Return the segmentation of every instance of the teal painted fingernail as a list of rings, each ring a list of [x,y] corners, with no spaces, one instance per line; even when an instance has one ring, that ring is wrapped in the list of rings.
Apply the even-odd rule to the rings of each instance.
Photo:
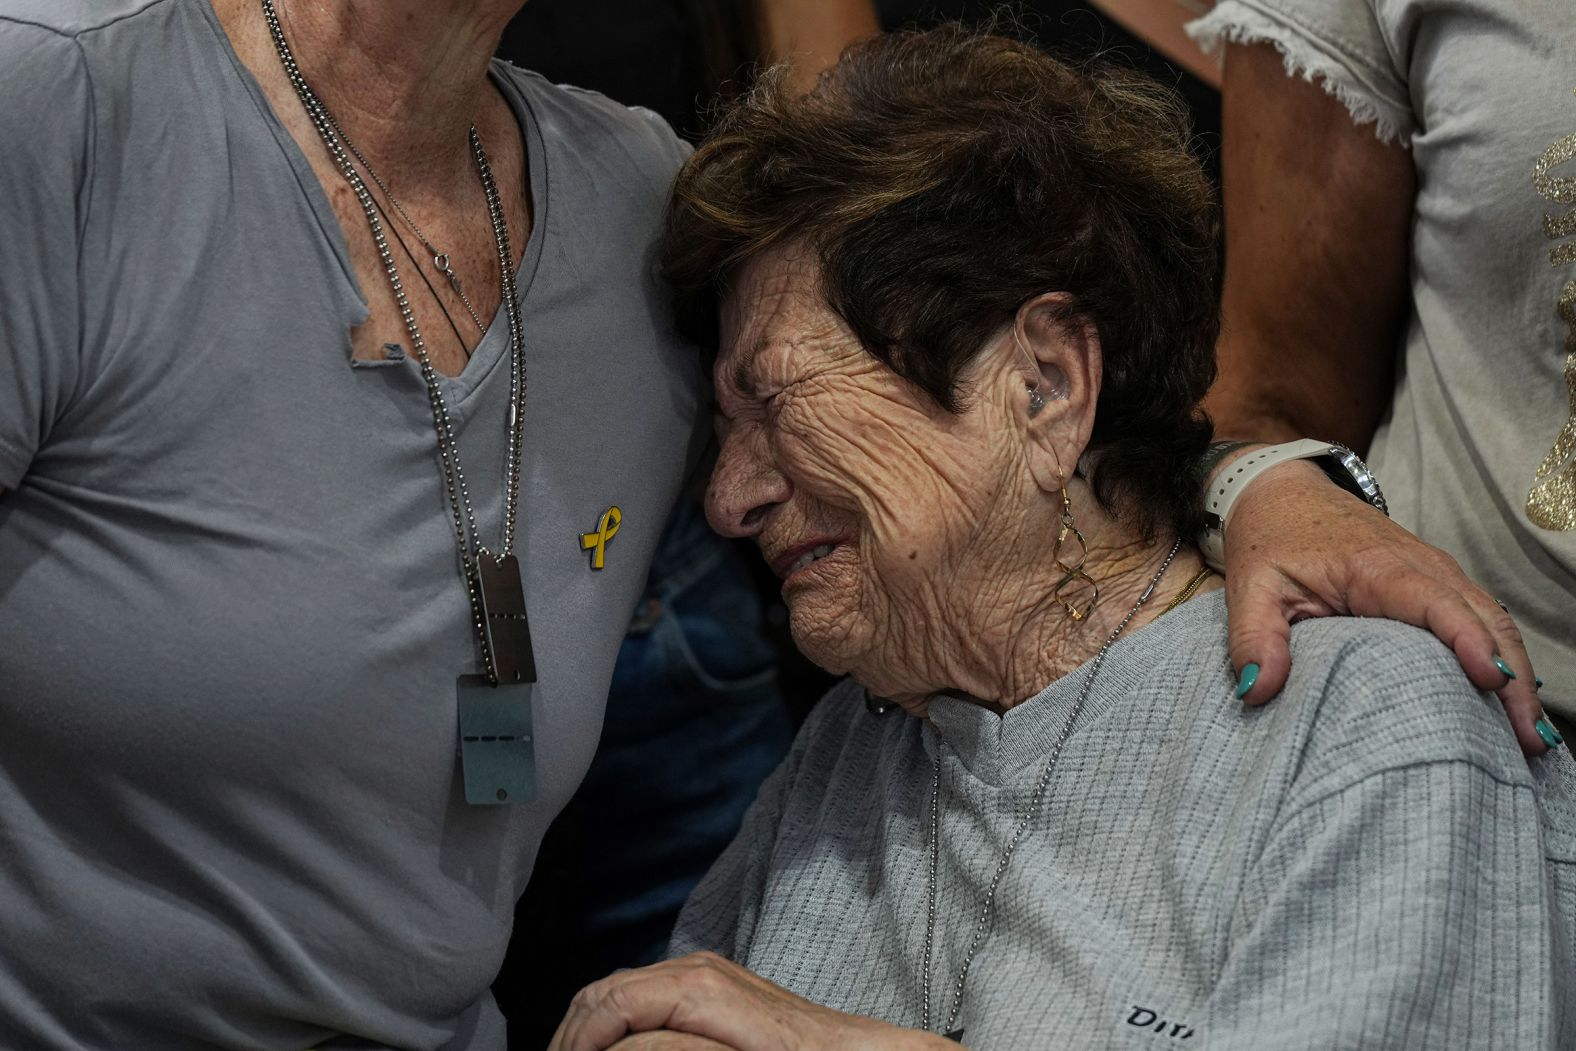
[[[1539,678],[1535,678],[1535,690],[1540,691],[1545,682]]]
[[[1235,694],[1236,698],[1241,700],[1251,691],[1257,680],[1261,667],[1255,663],[1248,663],[1241,669]]]
[[[1563,743],[1563,736],[1553,726],[1547,718],[1540,718],[1535,724],[1535,730],[1548,747],[1553,748]]]
[[[1500,656],[1496,655],[1494,658],[1494,662],[1498,669],[1510,679],[1513,680],[1517,678],[1516,674]]]

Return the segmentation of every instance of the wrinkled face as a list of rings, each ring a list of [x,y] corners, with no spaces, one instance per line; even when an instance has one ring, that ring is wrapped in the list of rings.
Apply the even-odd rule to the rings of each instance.
[[[715,369],[721,454],[707,494],[708,518],[719,533],[754,537],[782,584],[795,640],[808,657],[834,673],[854,673],[869,687],[893,694],[904,687],[903,668],[958,610],[959,592],[989,590],[996,524],[1022,503],[1021,443],[1012,439],[1010,368],[994,373],[978,362],[965,378],[974,389],[963,414],[949,414],[866,352],[818,293],[816,264],[791,247],[755,258],[741,270],[722,306],[722,350]]]

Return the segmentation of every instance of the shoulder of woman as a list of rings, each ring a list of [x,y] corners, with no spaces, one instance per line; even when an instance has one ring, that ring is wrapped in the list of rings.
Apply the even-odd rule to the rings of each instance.
[[[595,91],[568,84],[555,84],[539,74],[497,59],[493,64],[494,74],[510,85],[528,101],[547,135],[549,128],[571,141],[575,151],[591,157],[605,156],[610,167],[627,171],[632,161],[653,179],[655,187],[665,198],[670,181],[692,149],[659,114],[643,107],[626,105]]]
[[[1187,24],[1185,32],[1208,54],[1221,50],[1227,45],[1271,44],[1280,53],[1287,75],[1310,81],[1343,103],[1356,125],[1370,126],[1382,141],[1408,142],[1415,125],[1408,87],[1408,27],[1416,5],[1373,0],[1222,0],[1205,16]]]
[[[62,155],[79,157],[78,163],[85,161],[92,127],[92,84],[82,48],[67,19],[55,19],[56,25],[24,18],[30,5],[20,5],[20,11],[0,7],[0,86],[7,104],[0,108],[0,175],[8,176],[14,171],[37,175],[40,169]]]
[[[1373,618],[1332,617],[1298,623],[1292,631],[1292,670],[1284,696],[1304,699],[1307,729],[1298,779],[1299,794],[1335,788],[1381,772],[1432,763],[1451,762],[1470,764],[1506,784],[1531,785],[1532,776],[1498,700],[1470,685],[1451,651],[1429,633],[1395,621]]]

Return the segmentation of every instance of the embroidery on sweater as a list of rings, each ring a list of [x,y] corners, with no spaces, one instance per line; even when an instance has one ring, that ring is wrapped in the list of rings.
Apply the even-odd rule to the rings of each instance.
[[[1566,383],[1570,415],[1550,451],[1537,468],[1534,483],[1526,502],[1526,514],[1531,522],[1546,529],[1564,531],[1576,530],[1576,455],[1576,277],[1564,284],[1556,303],[1556,313],[1566,324],[1564,379]],[[1576,158],[1576,132],[1553,142],[1533,164],[1533,186],[1543,198],[1560,205],[1576,205],[1576,176],[1553,175],[1552,170]],[[1549,251],[1551,265],[1558,267],[1576,263],[1576,240],[1563,240],[1576,234],[1576,207],[1560,215],[1548,214],[1543,217],[1543,235],[1557,242]]]

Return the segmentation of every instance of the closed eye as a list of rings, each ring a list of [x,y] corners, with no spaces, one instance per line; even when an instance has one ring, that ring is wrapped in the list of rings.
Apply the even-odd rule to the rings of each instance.
[[[760,407],[762,414],[768,419],[774,417],[781,406],[781,400],[785,389],[779,388],[768,392],[758,392],[757,397],[757,403]]]

